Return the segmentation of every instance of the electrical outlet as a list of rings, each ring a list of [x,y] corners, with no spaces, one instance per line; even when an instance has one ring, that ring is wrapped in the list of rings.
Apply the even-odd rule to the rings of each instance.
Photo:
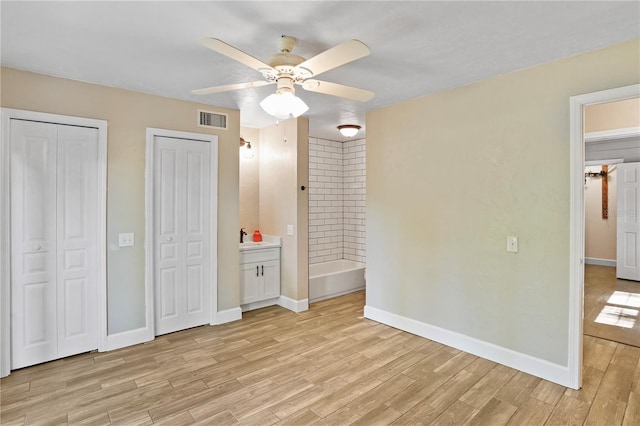
[[[287,235],[289,236],[293,236],[294,234],[294,225],[287,225]]]
[[[119,236],[119,247],[127,247],[134,246],[135,244],[134,233],[120,233]]]
[[[511,252],[516,253],[518,252],[518,237],[516,236],[508,236],[507,239],[507,252]]]

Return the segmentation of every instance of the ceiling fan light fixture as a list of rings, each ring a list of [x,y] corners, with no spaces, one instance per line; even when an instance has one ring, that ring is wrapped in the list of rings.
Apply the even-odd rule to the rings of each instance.
[[[305,113],[310,108],[302,100],[289,91],[278,92],[270,95],[259,103],[260,105],[265,112],[279,119],[284,120],[293,117],[297,117]]]
[[[337,127],[341,134],[345,137],[352,137],[356,135],[361,128],[361,126],[357,125],[347,124],[345,125],[341,125],[337,126]]]
[[[241,89],[254,88],[276,83],[277,91],[261,101],[260,105],[265,112],[279,120],[299,117],[309,109],[302,99],[296,97],[294,85],[300,85],[304,90],[366,103],[376,95],[371,91],[329,82],[317,80],[311,78],[371,54],[369,48],[359,40],[351,39],[307,59],[292,53],[297,41],[293,36],[281,36],[278,46],[279,53],[271,56],[266,63],[216,38],[206,38],[201,40],[201,44],[210,49],[251,68],[263,74],[264,80],[210,87],[191,91],[196,95],[205,95]]]

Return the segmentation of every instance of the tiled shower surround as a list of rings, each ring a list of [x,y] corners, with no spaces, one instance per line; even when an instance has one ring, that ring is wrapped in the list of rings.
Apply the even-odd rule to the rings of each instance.
[[[366,239],[365,228],[366,188],[366,140],[362,139],[345,142],[339,142],[313,138],[309,138],[309,264],[341,259],[346,259],[366,263],[365,243]]]

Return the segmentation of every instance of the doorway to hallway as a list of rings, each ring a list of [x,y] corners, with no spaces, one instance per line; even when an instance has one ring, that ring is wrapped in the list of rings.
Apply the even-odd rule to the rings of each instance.
[[[576,96],[570,97],[570,248],[569,334],[569,354],[568,365],[571,387],[577,389],[582,386],[583,338],[583,322],[585,263],[585,219],[584,186],[585,153],[584,136],[584,107],[591,105],[595,105],[618,100],[640,97],[640,84]]]

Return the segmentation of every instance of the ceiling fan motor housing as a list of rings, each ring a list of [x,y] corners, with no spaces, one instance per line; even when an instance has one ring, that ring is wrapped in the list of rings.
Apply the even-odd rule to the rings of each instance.
[[[294,83],[294,79],[292,77],[286,76],[280,76],[277,80],[277,88],[276,93],[281,94],[288,92],[295,95]]]
[[[290,36],[282,35],[277,44],[280,53],[270,56],[266,63],[278,72],[274,74],[273,70],[261,70],[267,80],[274,81],[279,81],[280,79],[290,77],[294,83],[300,83],[314,74],[306,68],[298,68],[296,67],[307,60],[300,56],[291,53],[297,43],[296,39]]]
[[[260,70],[264,77],[268,81],[278,81],[283,78],[291,78],[295,84],[301,84],[304,80],[309,78],[313,75],[312,72],[302,67],[297,67],[298,64],[304,62],[304,58],[295,55],[283,54],[273,55],[269,60],[269,64],[272,68]]]
[[[293,54],[287,53],[280,53],[271,56],[267,61],[269,65],[275,68],[281,66],[295,67],[305,61],[305,58]]]

